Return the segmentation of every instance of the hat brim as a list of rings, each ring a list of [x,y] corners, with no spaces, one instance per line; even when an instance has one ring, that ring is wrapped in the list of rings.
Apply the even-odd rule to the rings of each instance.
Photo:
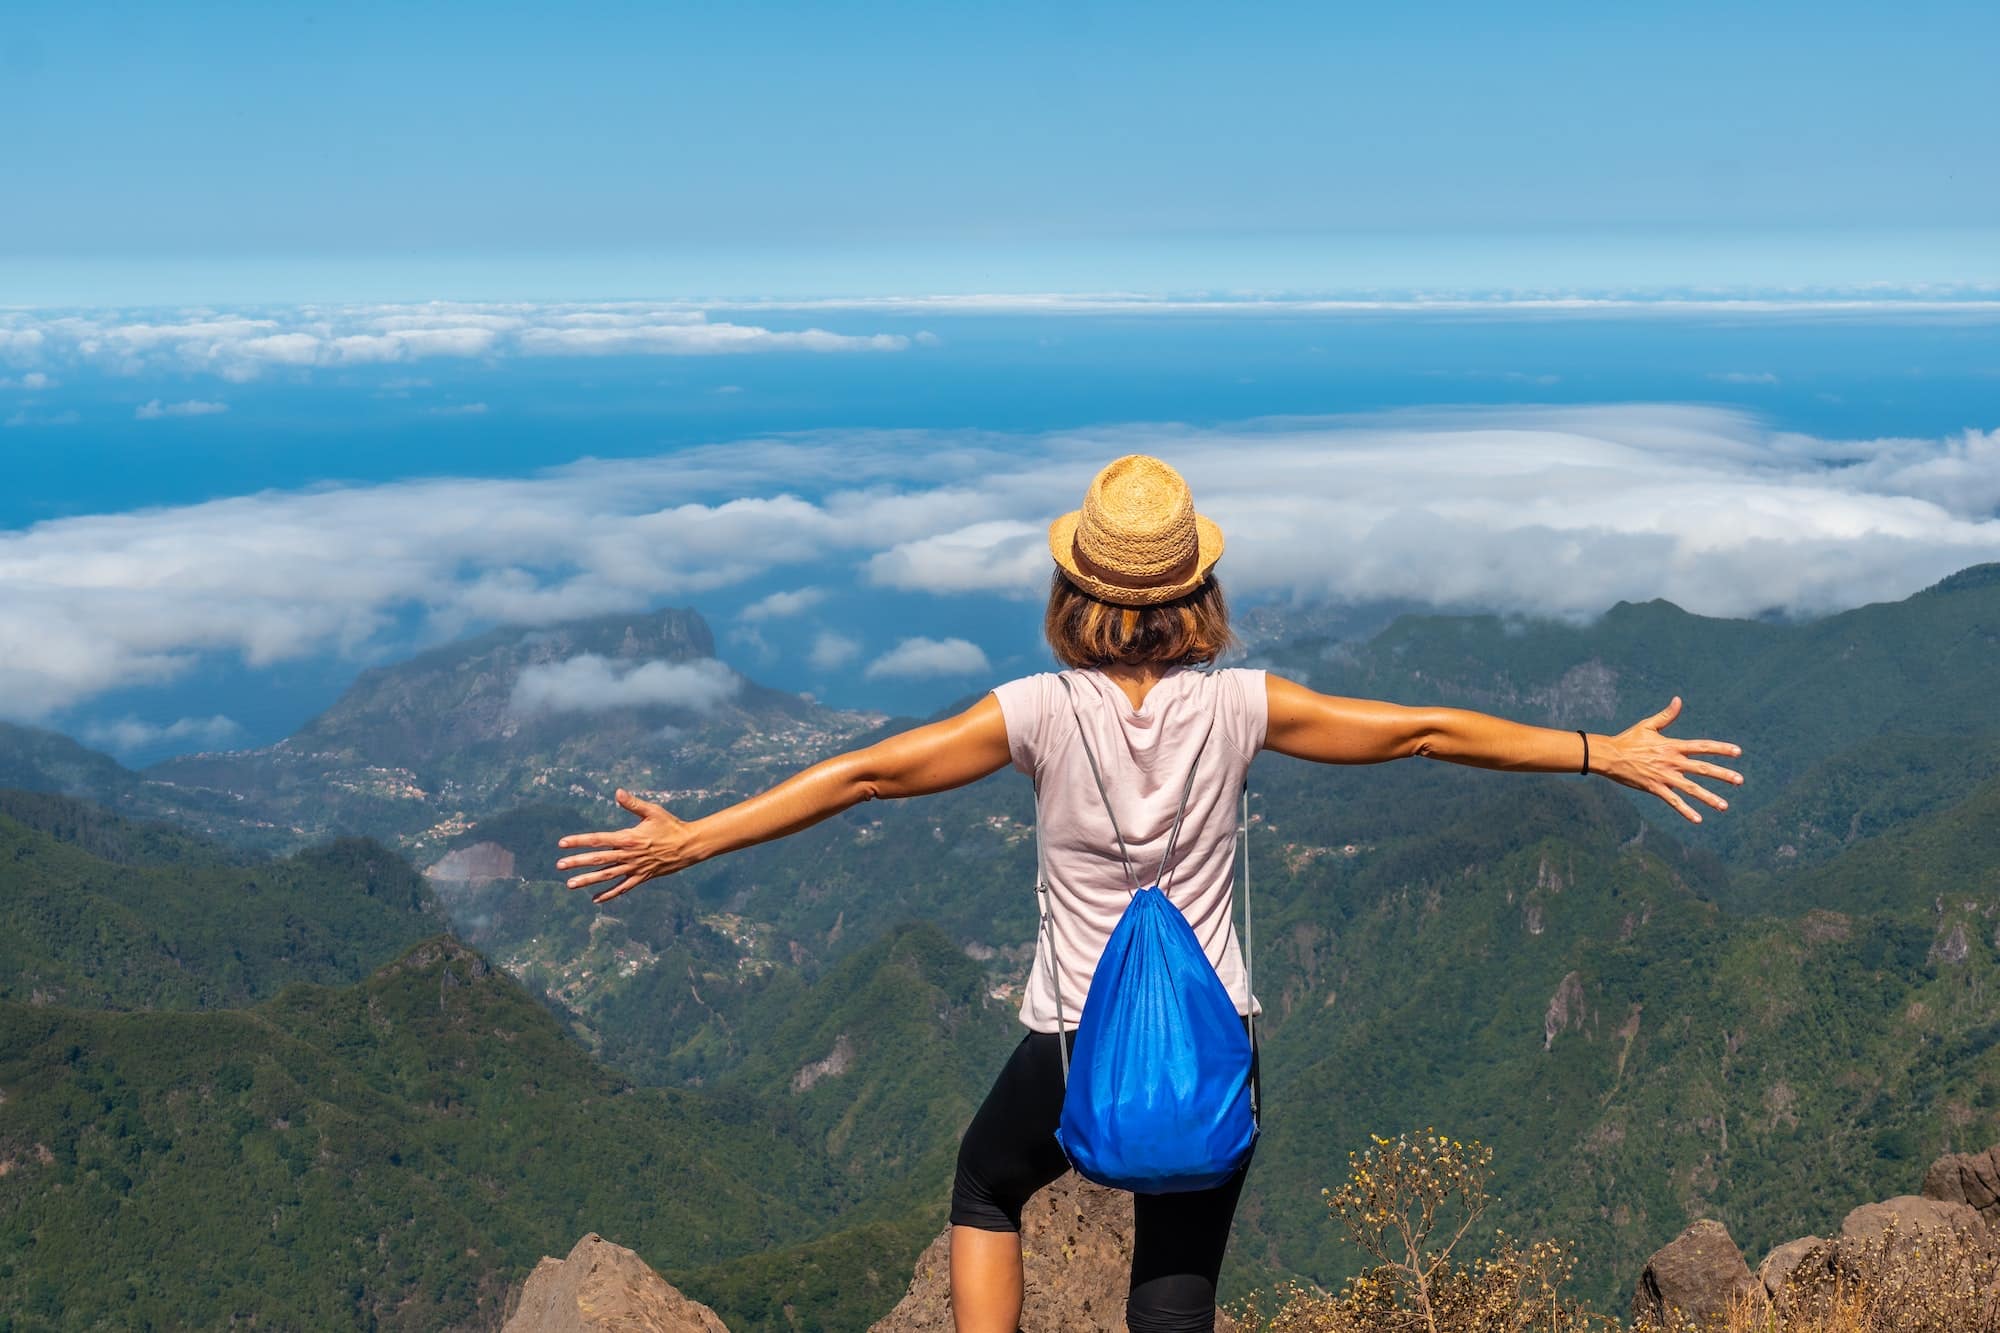
[[[1128,586],[1106,581],[1080,570],[1075,559],[1075,533],[1083,512],[1079,509],[1060,516],[1051,523],[1048,534],[1050,552],[1057,565],[1072,582],[1096,599],[1118,605],[1153,605],[1185,596],[1199,587],[1223,552],[1224,542],[1220,526],[1198,512],[1195,516],[1198,544],[1198,553],[1194,574],[1173,583],[1148,586]]]

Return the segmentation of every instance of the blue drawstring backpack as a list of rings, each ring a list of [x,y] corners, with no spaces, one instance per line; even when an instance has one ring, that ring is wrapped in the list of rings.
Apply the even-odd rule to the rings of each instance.
[[[1133,894],[1096,965],[1076,1030],[1073,1052],[1064,1055],[1065,1096],[1056,1138],[1079,1174],[1100,1184],[1141,1193],[1173,1193],[1211,1188],[1226,1181],[1247,1158],[1259,1131],[1250,1077],[1254,1040],[1182,912],[1169,901],[1164,881],[1208,734],[1196,752],[1154,884],[1140,886],[1099,769],[1077,714],[1078,733],[1133,886]],[[1045,867],[1040,864],[1038,827],[1038,864],[1043,926],[1049,933],[1061,1051],[1062,1006]],[[1077,705],[1068,679],[1059,675],[1074,713]]]

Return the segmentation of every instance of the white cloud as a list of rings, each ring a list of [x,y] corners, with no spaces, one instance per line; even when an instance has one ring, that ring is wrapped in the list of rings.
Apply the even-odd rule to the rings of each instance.
[[[900,544],[871,557],[865,568],[870,582],[887,587],[945,593],[980,591],[1029,586],[1038,574],[1046,580],[1049,564],[1046,523],[1026,523],[1014,520],[995,520],[976,523]]]
[[[183,717],[165,725],[147,722],[128,715],[120,719],[87,724],[82,731],[83,739],[89,744],[118,753],[131,752],[163,742],[194,740],[205,745],[222,745],[239,734],[243,728],[231,718],[219,714],[206,717]]]
[[[1587,295],[1526,296],[1510,292],[1417,294],[1385,297],[1227,295],[1187,298],[1128,292],[995,293],[710,302],[706,308],[719,311],[843,311],[970,314],[1193,314],[1272,315],[1327,314],[1497,316],[1582,313],[1598,316],[1661,317],[1732,315],[1796,318],[1922,318],[1990,322],[2000,315],[2000,300],[1992,299],[1990,288],[1973,288],[1961,294],[1873,291],[1826,294],[1787,292],[1740,292],[1688,297],[1656,294],[1629,296]],[[918,335],[918,341],[936,341],[929,335]]]
[[[489,412],[489,407],[484,401],[467,403],[437,406],[426,409],[428,415],[445,417],[456,416],[483,416]]]
[[[912,338],[901,334],[847,334],[812,328],[786,330],[724,320],[711,322],[705,309],[691,305],[463,304],[271,307],[229,312],[202,310],[140,312],[0,310],[0,355],[95,363],[123,373],[195,371],[241,382],[271,371],[402,363],[439,358],[474,359],[514,356],[653,355],[685,356],[782,351],[829,352],[897,351],[911,346]]]
[[[849,580],[908,593],[1036,599],[1047,586],[1046,524],[1078,503],[1095,469],[1122,452],[1154,452],[1181,468],[1229,541],[1219,570],[1231,592],[1250,598],[1408,599],[1569,618],[1660,596],[1702,615],[1816,614],[1905,596],[1968,564],[2000,559],[2000,433],[1968,430],[1946,438],[1834,441],[1770,430],[1754,414],[1717,408],[1637,404],[1593,407],[1435,410],[1323,421],[1288,419],[1212,430],[1153,424],[1031,436],[917,432],[831,433],[682,450],[650,458],[584,461],[520,478],[443,478],[279,491],[113,514],[52,519],[0,534],[0,716],[34,720],[111,690],[175,679],[208,654],[233,654],[255,667],[327,652],[363,659],[409,648],[398,626],[419,623],[425,643],[498,622],[533,624],[667,604],[761,580],[809,578],[831,597]],[[859,659],[860,645],[836,634],[813,646],[814,665],[829,671]]]
[[[70,409],[44,415],[37,415],[22,407],[4,420],[4,426],[8,428],[39,427],[63,427],[77,425],[81,420],[80,412]]]
[[[55,386],[55,381],[44,372],[35,371],[26,373],[17,378],[9,377],[0,377],[0,389],[39,392]]]
[[[521,671],[509,703],[515,713],[528,716],[566,711],[603,711],[627,707],[666,706],[706,713],[735,695],[741,688],[741,678],[717,659],[701,659],[685,662],[646,661],[636,665],[622,664],[595,654],[583,654],[557,663],[531,666]]]
[[[828,594],[823,588],[805,587],[794,590],[774,592],[745,606],[739,614],[743,621],[755,622],[784,618],[797,615],[823,602]]]
[[[946,677],[988,673],[991,668],[985,653],[976,645],[962,638],[952,637],[940,640],[919,636],[904,639],[865,668],[864,674],[868,679]]]
[[[155,398],[137,408],[134,414],[137,420],[150,420],[171,417],[194,417],[226,413],[229,409],[227,403],[215,401],[191,400],[164,405],[160,399]]]
[[[638,354],[701,355],[788,349],[825,351],[903,350],[910,340],[902,335],[842,335],[816,329],[786,332],[745,325],[700,322],[661,324],[630,327],[580,327],[527,329],[516,336],[523,353],[549,355]]]
[[[1775,385],[1780,382],[1778,376],[1771,372],[1754,372],[1732,371],[1709,374],[1708,378],[1723,383],[1739,385]]]
[[[827,630],[816,635],[808,655],[808,662],[816,669],[822,671],[833,671],[845,666],[857,658],[863,649],[859,640],[835,631]]]

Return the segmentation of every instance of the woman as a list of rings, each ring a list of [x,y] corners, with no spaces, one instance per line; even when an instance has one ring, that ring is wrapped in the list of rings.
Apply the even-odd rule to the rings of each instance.
[[[962,1139],[952,1199],[951,1294],[958,1333],[1012,1333],[1021,1315],[1022,1278],[1019,1232],[1022,1205],[1068,1165],[1054,1135],[1063,1097],[1060,1033],[1071,1037],[1095,964],[1132,891],[1107,803],[1134,864],[1148,873],[1161,862],[1184,790],[1187,810],[1168,868],[1170,891],[1244,1017],[1256,1012],[1231,922],[1237,791],[1258,749],[1326,763],[1373,763],[1416,755],[1511,772],[1593,772],[1659,797],[1698,824],[1685,795],[1722,810],[1728,803],[1693,780],[1698,775],[1741,784],[1740,774],[1694,756],[1741,754],[1734,743],[1664,737],[1681,700],[1614,736],[1529,726],[1473,711],[1327,696],[1262,670],[1205,671],[1232,642],[1222,591],[1212,571],[1224,543],[1217,525],[1196,511],[1181,475],[1158,459],[1133,454],[1110,463],[1092,482],[1081,508],[1054,521],[1048,538],[1055,565],[1044,626],[1052,650],[1071,670],[1007,681],[958,715],[821,762],[754,797],[690,823],[620,790],[616,800],[641,819],[635,828],[562,837],[559,846],[603,848],[558,860],[572,889],[617,881],[593,899],[605,903],[649,879],[800,830],[865,800],[923,795],[969,784],[1011,763],[1036,779],[1038,828],[1052,901],[1022,1001],[1024,1035]],[[1212,1330],[1216,1280],[1247,1161],[1225,1184],[1193,1193],[1135,1196],[1135,1247],[1127,1319],[1132,1330]],[[1104,774],[1103,800],[1089,765],[1093,755]]]

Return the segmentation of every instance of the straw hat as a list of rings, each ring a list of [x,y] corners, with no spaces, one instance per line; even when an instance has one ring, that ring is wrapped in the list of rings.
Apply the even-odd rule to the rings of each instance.
[[[1179,473],[1160,459],[1135,453],[1115,460],[1098,473],[1088,488],[1082,508],[1059,517],[1049,527],[1049,545],[1055,561],[1074,584],[1098,600],[1121,605],[1152,605],[1187,595],[1200,585],[1223,550],[1223,534],[1212,520],[1195,512],[1189,488]]]

